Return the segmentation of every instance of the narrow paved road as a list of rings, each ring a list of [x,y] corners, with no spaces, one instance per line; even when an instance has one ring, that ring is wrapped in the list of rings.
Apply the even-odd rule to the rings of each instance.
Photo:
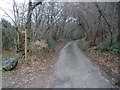
[[[54,72],[55,77],[55,81],[54,79],[52,87],[57,88],[114,88],[114,86],[110,84],[108,80],[101,75],[98,69],[94,66],[93,65],[91,61],[84,55],[82,53],[79,49],[76,44],[77,42],[78,41],[73,41],[69,43],[61,50],[61,52],[58,62],[57,61],[55,68],[56,66],[55,74]]]

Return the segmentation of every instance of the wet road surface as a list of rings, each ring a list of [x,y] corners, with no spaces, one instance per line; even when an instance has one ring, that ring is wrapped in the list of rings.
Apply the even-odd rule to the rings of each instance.
[[[73,41],[69,43],[61,50],[61,54],[60,54],[58,62],[57,62],[55,67],[56,67],[54,74],[55,78],[55,80],[53,82],[52,87],[55,88],[113,88],[115,87],[111,84],[110,83],[105,77],[103,77],[99,71],[88,58],[84,55],[83,54],[79,49],[76,44],[77,44],[77,41]]]

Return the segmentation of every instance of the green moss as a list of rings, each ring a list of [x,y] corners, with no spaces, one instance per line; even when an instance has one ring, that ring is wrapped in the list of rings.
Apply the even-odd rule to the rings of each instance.
[[[110,41],[111,43],[110,39],[103,42],[99,45],[98,44],[98,48],[102,51],[111,51],[115,52],[120,53],[120,46],[116,39],[114,38],[112,42],[112,45],[110,47]]]
[[[56,41],[51,38],[53,37],[46,36],[45,39],[47,41],[48,47],[49,47],[51,51],[55,51],[57,45]]]

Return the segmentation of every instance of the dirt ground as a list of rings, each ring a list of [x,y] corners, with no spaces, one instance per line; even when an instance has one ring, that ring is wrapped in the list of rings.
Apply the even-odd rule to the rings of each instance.
[[[52,74],[54,70],[54,65],[58,59],[58,56],[61,49],[66,43],[67,42],[62,42],[64,43],[60,43],[57,47],[57,49],[55,53],[49,53],[49,57],[45,59],[39,59],[33,62],[32,62],[28,65],[27,66],[22,63],[19,63],[15,70],[4,72],[6,71],[3,71],[2,76],[2,87],[5,88],[48,88],[52,79],[53,79]],[[32,56],[31,57],[32,59]]]

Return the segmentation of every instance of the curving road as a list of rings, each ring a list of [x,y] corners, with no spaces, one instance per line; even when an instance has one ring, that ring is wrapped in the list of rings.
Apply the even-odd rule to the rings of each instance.
[[[55,80],[53,82],[52,87],[57,88],[113,88],[115,87],[111,84],[109,82],[106,78],[103,77],[99,71],[86,56],[82,54],[82,53],[79,49],[76,44],[77,42],[78,41],[73,41],[69,43],[61,50],[61,52],[58,62],[57,61],[55,68],[56,66],[56,69],[54,73],[55,77]]]

